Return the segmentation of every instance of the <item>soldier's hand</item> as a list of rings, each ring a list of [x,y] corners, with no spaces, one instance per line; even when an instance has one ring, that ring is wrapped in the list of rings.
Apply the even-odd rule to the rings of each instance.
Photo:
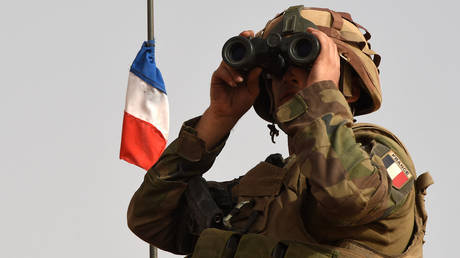
[[[211,149],[225,137],[234,126],[239,119],[247,112],[254,102],[259,93],[259,76],[262,70],[258,68],[253,69],[246,78],[223,62],[221,64],[213,74],[211,80],[210,98],[211,98],[210,105],[204,113],[195,128],[199,137],[205,142],[207,149]],[[249,37],[255,36],[253,31],[245,31],[239,35]]]
[[[259,84],[258,79],[262,70],[259,67],[254,69],[245,77],[222,61],[220,65],[213,74],[211,80],[211,84],[210,95],[211,101],[209,109],[218,117],[238,120],[243,115],[247,112],[254,102],[259,93]],[[254,31],[245,31],[239,34],[245,37],[254,37]]]
[[[340,75],[340,58],[337,50],[337,46],[334,41],[321,31],[313,28],[308,28],[308,32],[312,33],[319,40],[321,47],[320,53],[314,63],[309,75],[307,82],[308,86],[316,82],[327,80],[331,80],[338,86]]]

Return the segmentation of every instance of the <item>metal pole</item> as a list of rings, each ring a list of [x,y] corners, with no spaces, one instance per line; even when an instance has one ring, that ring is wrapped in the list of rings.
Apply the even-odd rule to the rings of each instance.
[[[147,0],[147,8],[148,26],[148,40],[154,40],[154,0]]]
[[[150,246],[150,251],[149,249],[150,258],[158,258],[158,252],[157,248],[151,245]]]
[[[154,40],[154,0],[147,0],[147,18],[148,36],[147,38],[150,42],[150,40]],[[156,247],[151,245],[149,245],[149,252],[150,258],[158,258],[158,251]]]
[[[154,40],[154,0],[147,0],[147,18],[148,36],[147,38],[150,42],[150,40]],[[149,252],[150,258],[158,258],[158,253],[157,248],[151,245],[149,245]]]

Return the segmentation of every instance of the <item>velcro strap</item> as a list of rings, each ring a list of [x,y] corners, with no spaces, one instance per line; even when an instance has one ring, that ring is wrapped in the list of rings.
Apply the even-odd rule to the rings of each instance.
[[[375,50],[370,49],[369,45],[366,45],[362,50],[364,53],[370,56],[378,54],[374,51]]]
[[[311,7],[307,9],[313,10],[329,12],[330,13],[332,17],[332,21],[331,28],[335,29],[339,31],[342,29],[343,25],[342,14],[340,13],[338,13],[326,8],[321,8]]]
[[[329,10],[329,11],[332,16],[332,22],[331,27],[339,31],[342,29],[343,25],[343,21],[342,16],[338,13],[331,10]]]
[[[340,34],[343,40],[350,42],[354,42],[356,43],[365,45],[366,42],[363,39],[361,34],[359,33],[348,31],[341,31]]]
[[[331,16],[332,14],[334,19],[335,18],[333,14],[332,13],[334,13],[338,15],[342,18],[347,20],[352,23],[357,27],[365,31],[364,36],[367,41],[371,38],[371,34],[370,33],[366,28],[359,24],[354,21],[349,13],[341,12],[335,12],[329,9],[325,8],[309,8],[309,9],[322,11],[326,11],[331,13]],[[343,26],[343,20],[341,19],[340,19],[342,23]],[[333,20],[337,20],[339,19],[335,19]]]
[[[319,30],[320,30],[328,36],[332,38],[335,38],[339,40],[344,40],[339,31],[335,29],[323,26],[317,26]]]
[[[353,23],[354,23],[354,22],[350,14],[346,12],[336,12],[339,13],[342,17],[343,18]]]
[[[429,172],[426,172],[417,177],[416,183],[415,185],[417,190],[421,192],[422,194],[426,195],[426,190],[430,185],[434,184],[434,181],[432,177]]]
[[[378,54],[374,52],[375,54],[373,56],[373,61],[377,68],[378,67],[379,67],[381,60],[381,56]]]
[[[359,24],[353,21],[352,23],[359,28],[365,31],[365,32],[364,36],[367,41],[371,39],[371,35],[369,31],[366,28]]]

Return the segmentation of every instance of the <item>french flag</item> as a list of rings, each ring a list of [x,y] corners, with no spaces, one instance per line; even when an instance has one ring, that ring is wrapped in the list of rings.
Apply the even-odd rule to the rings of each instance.
[[[392,181],[393,186],[399,189],[400,189],[407,184],[406,183],[413,177],[409,171],[404,165],[400,159],[394,152],[390,151],[387,154],[382,160]]]
[[[169,105],[164,82],[160,71],[156,66],[154,41],[150,40],[143,43],[142,47],[138,53],[130,69],[128,83],[123,123],[121,144],[120,151],[120,159],[124,160],[147,170],[157,161],[165,148],[169,131]]]

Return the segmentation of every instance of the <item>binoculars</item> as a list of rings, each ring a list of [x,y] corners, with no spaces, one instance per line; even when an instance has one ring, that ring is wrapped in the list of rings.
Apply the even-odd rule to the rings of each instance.
[[[278,76],[282,76],[289,65],[293,65],[301,67],[309,68],[316,59],[320,51],[320,44],[318,40],[313,34],[306,32],[299,32],[283,37],[278,33],[271,33],[266,39],[258,38],[248,38],[241,36],[236,36],[229,39],[224,45],[222,51],[223,60],[231,67],[241,72],[246,73],[255,67],[260,67],[268,73]]]

